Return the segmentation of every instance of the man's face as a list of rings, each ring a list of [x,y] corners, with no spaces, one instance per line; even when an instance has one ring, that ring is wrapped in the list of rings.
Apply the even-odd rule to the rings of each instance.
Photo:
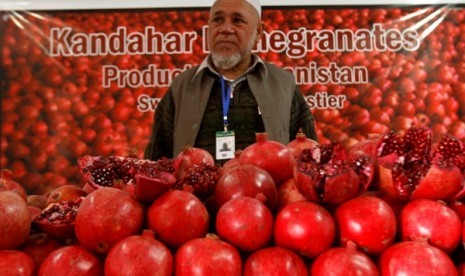
[[[257,12],[250,4],[243,0],[218,0],[213,5],[210,11],[209,32],[208,40],[210,49],[215,66],[224,69],[229,69],[235,66],[248,56],[259,39],[262,31],[259,17]]]

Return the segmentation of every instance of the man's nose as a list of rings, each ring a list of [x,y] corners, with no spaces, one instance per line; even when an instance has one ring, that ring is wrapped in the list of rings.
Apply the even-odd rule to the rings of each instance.
[[[219,30],[221,33],[225,33],[230,34],[235,32],[234,26],[231,21],[227,20],[225,20],[222,25],[221,25]]]

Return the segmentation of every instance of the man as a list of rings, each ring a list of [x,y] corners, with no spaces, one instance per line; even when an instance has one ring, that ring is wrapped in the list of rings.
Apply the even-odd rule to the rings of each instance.
[[[310,138],[317,140],[313,119],[308,106],[291,73],[262,60],[251,51],[259,41],[262,34],[261,7],[258,0],[216,0],[210,10],[208,37],[210,55],[198,66],[184,72],[175,79],[156,109],[152,136],[145,152],[145,158],[154,160],[164,157],[174,158],[186,145],[207,149],[219,163],[233,157],[236,150],[241,149],[255,142],[255,133],[267,131],[269,139],[285,144],[294,139],[300,128]],[[225,144],[230,151],[222,150]]]

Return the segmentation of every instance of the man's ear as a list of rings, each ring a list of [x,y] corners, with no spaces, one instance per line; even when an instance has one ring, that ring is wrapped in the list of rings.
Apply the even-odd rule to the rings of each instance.
[[[263,30],[264,22],[262,21],[260,21],[257,28],[256,41],[257,44],[261,39]]]

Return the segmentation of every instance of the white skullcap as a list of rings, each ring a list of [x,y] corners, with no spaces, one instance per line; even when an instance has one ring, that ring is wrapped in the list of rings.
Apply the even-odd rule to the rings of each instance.
[[[247,2],[254,7],[254,8],[257,12],[260,18],[261,16],[261,6],[259,0],[244,0]],[[217,0],[215,0],[216,3]]]
[[[244,0],[254,7],[258,14],[260,18],[261,16],[261,6],[259,0]]]

